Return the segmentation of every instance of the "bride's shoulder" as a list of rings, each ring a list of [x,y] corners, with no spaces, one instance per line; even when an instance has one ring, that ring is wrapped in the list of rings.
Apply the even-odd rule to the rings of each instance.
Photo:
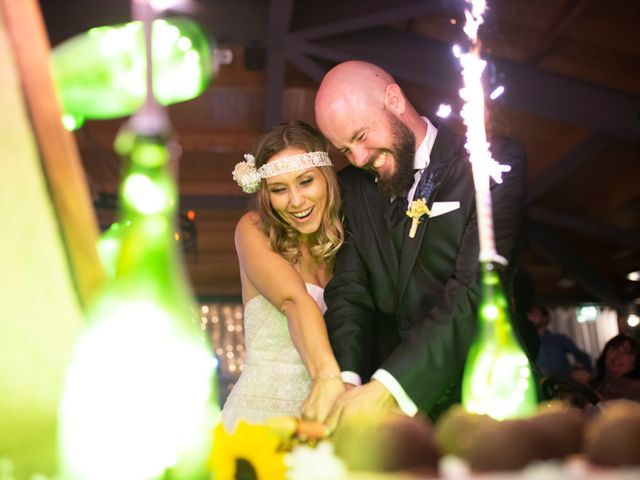
[[[257,251],[270,250],[270,243],[268,238],[261,228],[259,216],[256,212],[246,212],[239,220],[236,226],[235,237],[236,248],[243,250],[251,249],[253,251]]]
[[[236,228],[236,234],[240,233],[244,233],[253,234],[257,231],[261,231],[260,226],[260,221],[258,213],[254,211],[249,211],[242,215],[242,216],[237,223]]]

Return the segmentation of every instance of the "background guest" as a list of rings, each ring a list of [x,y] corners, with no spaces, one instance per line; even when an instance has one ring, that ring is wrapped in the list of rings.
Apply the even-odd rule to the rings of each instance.
[[[640,346],[636,340],[623,334],[619,334],[608,341],[605,345],[596,363],[597,373],[590,385],[603,400],[610,400],[623,398],[631,400],[640,401]]]
[[[526,352],[532,364],[533,364],[538,357],[540,342],[535,325],[528,320],[528,314],[532,309],[534,305],[535,291],[535,285],[529,274],[522,267],[516,268],[513,284],[512,301],[512,310],[514,330]]]
[[[547,309],[541,306],[534,306],[528,314],[529,321],[536,327],[540,342],[536,365],[542,375],[546,377],[553,375],[568,378],[572,377],[573,366],[567,357],[568,353],[572,355],[576,363],[583,369],[590,373],[593,371],[592,365],[592,361],[588,354],[578,348],[570,338],[565,335],[553,333],[548,330],[550,321],[550,317]]]

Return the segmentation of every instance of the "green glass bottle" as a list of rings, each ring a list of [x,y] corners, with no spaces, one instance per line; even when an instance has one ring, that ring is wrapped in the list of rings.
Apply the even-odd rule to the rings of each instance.
[[[462,387],[462,403],[466,410],[475,413],[488,415],[499,420],[511,418],[526,417],[534,414],[537,407],[537,397],[535,384],[528,358],[512,330],[508,304],[501,283],[497,264],[493,262],[481,262],[481,280],[482,288],[478,316],[478,331],[470,349],[465,366]]]
[[[131,115],[141,107],[146,97],[146,57],[142,22],[137,21],[119,25],[97,27],[69,39],[54,48],[51,57],[53,75],[64,113],[63,120],[68,129],[78,128],[85,119],[109,119]],[[152,47],[154,71],[153,86],[155,99],[163,106],[195,98],[207,88],[218,66],[208,38],[198,24],[188,18],[168,18],[153,21],[153,42]]]
[[[126,229],[130,222],[121,223],[116,221],[107,228],[100,236],[98,240],[97,247],[100,261],[107,278],[114,278],[122,239],[126,232]]]
[[[62,478],[71,480],[128,478],[135,479],[190,479],[207,478],[206,467],[214,428],[219,416],[216,382],[215,358],[202,330],[199,315],[184,270],[179,246],[174,236],[176,227],[177,189],[169,168],[169,148],[163,131],[155,129],[153,115],[143,113],[132,118],[133,127],[118,135],[119,152],[127,154],[129,166],[122,180],[119,195],[120,223],[127,225],[120,238],[115,275],[110,279],[88,315],[88,327],[79,340],[67,374],[60,410],[60,458]],[[142,125],[152,125],[151,130],[134,126],[141,120]]]

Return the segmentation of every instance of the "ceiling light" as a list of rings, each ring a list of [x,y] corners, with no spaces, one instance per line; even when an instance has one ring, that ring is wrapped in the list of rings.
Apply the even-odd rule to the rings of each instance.
[[[633,271],[627,274],[627,279],[631,281],[640,281],[640,270],[635,270],[637,271]]]
[[[436,111],[436,115],[442,118],[446,118],[451,114],[452,110],[451,106],[447,104],[440,104],[437,113]]]
[[[494,100],[504,93],[505,89],[504,86],[501,85],[494,89],[490,95],[490,99]]]
[[[561,288],[567,289],[575,287],[576,284],[575,281],[567,277],[563,277],[557,281],[556,285]]]
[[[630,314],[627,319],[627,324],[631,327],[635,327],[639,325],[640,323],[640,318],[638,315],[634,314]]]
[[[577,321],[580,323],[595,321],[598,315],[598,310],[595,306],[591,305],[589,306],[584,306],[578,309]]]

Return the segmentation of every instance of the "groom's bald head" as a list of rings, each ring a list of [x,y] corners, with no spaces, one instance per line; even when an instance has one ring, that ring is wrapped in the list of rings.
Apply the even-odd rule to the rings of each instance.
[[[337,65],[328,72],[322,81],[316,96],[315,108],[317,124],[322,131],[329,130],[336,116],[343,116],[348,112],[358,112],[363,109],[370,110],[381,110],[384,106],[385,90],[388,85],[395,83],[394,78],[378,66],[362,61],[349,61]]]

